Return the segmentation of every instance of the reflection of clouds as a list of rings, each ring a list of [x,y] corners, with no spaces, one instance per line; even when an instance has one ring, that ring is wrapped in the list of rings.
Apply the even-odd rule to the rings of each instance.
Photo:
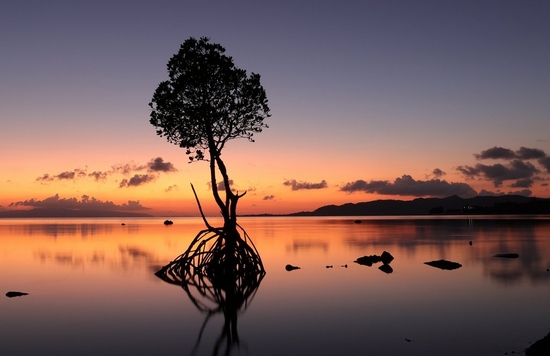
[[[154,254],[146,250],[139,247],[133,246],[119,246],[120,258],[117,265],[118,268],[126,269],[130,269],[132,267],[142,267],[144,266],[150,269],[162,264],[160,260],[156,258]]]
[[[33,254],[35,259],[39,259],[41,263],[48,263],[53,261],[58,264],[73,267],[80,267],[84,265],[86,261],[86,257],[77,255],[71,252],[56,252],[54,253],[46,251],[38,251]]]
[[[27,224],[4,226],[0,225],[0,233],[17,234],[28,236],[48,236],[52,237],[67,236],[78,236],[85,237],[103,234],[111,234],[115,232],[115,229],[121,228],[119,229],[127,228],[116,224],[81,223],[67,224]],[[136,228],[129,231],[133,232],[137,232],[137,226]],[[9,231],[3,231],[7,229]]]
[[[321,249],[321,250],[326,252],[329,248],[329,244],[327,242],[320,240],[310,241],[312,240],[294,240],[291,245],[287,245],[286,249],[289,251],[297,252],[302,251],[307,251],[315,249]]]
[[[155,254],[145,249],[134,246],[119,246],[118,252],[108,256],[103,250],[96,250],[88,252],[58,251],[54,252],[41,250],[34,252],[33,257],[43,263],[53,263],[64,266],[75,267],[83,267],[87,266],[100,267],[106,267],[117,270],[128,270],[134,268],[141,268],[145,267],[149,270],[157,270],[165,261],[157,258]]]

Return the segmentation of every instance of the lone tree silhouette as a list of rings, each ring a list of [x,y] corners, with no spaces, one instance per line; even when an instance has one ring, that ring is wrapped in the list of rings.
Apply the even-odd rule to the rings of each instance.
[[[231,285],[240,285],[249,280],[262,278],[265,273],[261,259],[254,245],[242,227],[237,224],[237,202],[246,192],[239,195],[231,190],[227,169],[221,157],[222,150],[230,139],[243,138],[253,142],[253,135],[268,127],[263,121],[270,116],[266,93],[260,83],[260,75],[253,73],[247,75],[246,71],[235,67],[232,58],[224,54],[225,48],[218,44],[210,43],[209,38],[203,37],[199,39],[189,38],[181,45],[179,50],[169,61],[167,65],[169,80],[160,83],[149,105],[151,109],[150,122],[155,127],[158,135],[186,150],[190,162],[205,160],[209,162],[212,193],[224,219],[224,227],[212,227],[204,216],[199,199],[192,185],[196,200],[207,229],[200,231],[185,252],[155,274],[162,279],[186,285],[198,282],[199,289],[209,291],[220,287],[229,297]],[[218,172],[222,177],[223,189],[218,186],[217,177]],[[225,197],[220,196],[220,191],[225,192]]]
[[[264,89],[260,83],[260,74],[252,73],[248,76],[246,71],[235,66],[232,57],[225,55],[225,48],[218,44],[211,43],[209,38],[205,37],[198,39],[191,37],[182,44],[179,50],[169,61],[167,65],[169,80],[160,83],[149,105],[151,109],[150,122],[156,129],[157,135],[166,137],[169,142],[186,149],[190,162],[204,160],[209,161],[212,193],[224,219],[224,226],[228,231],[236,229],[236,210],[238,201],[246,192],[239,195],[231,191],[227,169],[221,157],[222,151],[228,141],[237,138],[245,138],[254,143],[253,135],[268,127],[263,121],[270,116],[267,97]],[[224,200],[220,195],[220,190],[217,183],[217,170],[222,177],[225,194]]]

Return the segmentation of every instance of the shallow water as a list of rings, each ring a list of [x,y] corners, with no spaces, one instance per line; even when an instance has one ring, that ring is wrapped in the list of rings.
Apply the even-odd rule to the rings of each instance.
[[[461,217],[457,218],[393,217],[361,218],[362,224],[353,223],[356,218],[288,218],[284,217],[244,218],[239,220],[257,247],[267,272],[255,294],[239,312],[236,326],[240,342],[231,346],[231,355],[499,355],[519,353],[550,330],[550,217]],[[0,292],[21,291],[30,295],[14,298],[0,297],[0,355],[208,355],[225,353],[227,340],[223,338],[224,313],[213,313],[201,331],[208,314],[198,310],[181,287],[167,284],[153,273],[183,252],[203,225],[199,218],[175,218],[173,226],[164,226],[161,218],[125,219],[0,219]],[[370,267],[353,263],[356,258],[389,251],[395,259],[390,263],[393,273],[381,272],[379,263]],[[423,263],[443,259],[460,263],[463,267],[453,270],[442,270]],[[511,259],[492,257],[498,253],[519,253],[519,258]],[[285,264],[301,266],[300,270],[286,271]]]

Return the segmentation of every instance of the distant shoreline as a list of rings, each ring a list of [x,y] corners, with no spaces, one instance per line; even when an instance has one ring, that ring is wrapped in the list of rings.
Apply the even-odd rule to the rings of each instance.
[[[357,203],[348,203],[341,205],[326,205],[315,210],[285,214],[243,214],[239,217],[289,217],[312,216],[440,216],[481,215],[541,215],[550,214],[550,199],[546,198],[527,197],[516,195],[492,196],[478,196],[471,198],[461,198],[456,195],[444,198],[418,198],[409,201],[397,200],[380,200]],[[91,210],[57,209],[36,208],[29,210],[10,210],[0,211],[0,218],[100,218],[157,217],[151,214],[132,212]]]

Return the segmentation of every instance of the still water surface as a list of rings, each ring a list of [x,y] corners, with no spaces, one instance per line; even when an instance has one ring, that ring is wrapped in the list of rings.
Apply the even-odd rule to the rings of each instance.
[[[267,272],[255,294],[240,311],[236,325],[240,342],[232,345],[229,350],[232,355],[499,355],[521,351],[550,332],[550,234],[550,217],[517,218],[513,217],[407,218],[361,218],[362,224],[353,223],[356,217],[318,218],[255,217],[238,220],[257,246]],[[0,292],[21,291],[30,295],[14,298],[0,297],[0,355],[200,355],[225,354],[228,339],[223,335],[224,313],[207,314],[198,310],[181,287],[168,284],[155,276],[154,272],[184,252],[196,233],[205,227],[200,218],[175,218],[173,226],[165,226],[160,218],[126,219],[0,219]],[[357,258],[366,255],[380,255],[384,250],[393,255],[392,273],[384,273],[376,263],[370,267],[353,263]],[[463,267],[453,270],[442,270],[423,263],[443,259],[460,263]],[[492,257],[498,253],[518,253],[520,258],[510,259]],[[299,270],[285,271],[286,264],[301,266]]]

